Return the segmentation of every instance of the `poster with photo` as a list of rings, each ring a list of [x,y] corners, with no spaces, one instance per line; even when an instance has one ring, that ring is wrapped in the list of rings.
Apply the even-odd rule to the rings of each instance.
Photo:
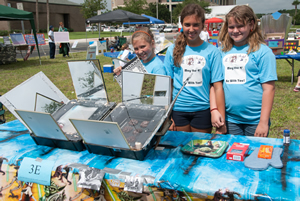
[[[138,72],[147,73],[147,71],[142,63],[138,58],[139,57],[136,57],[134,58],[124,66],[123,65],[122,70],[132,71],[134,72]],[[120,86],[121,88],[122,86],[122,73],[121,73],[118,75],[114,74],[114,77]]]
[[[88,167],[86,168],[82,167],[79,172],[79,179],[77,183],[77,186],[81,188],[85,188],[99,191],[100,190],[102,181],[105,173],[100,169]]]
[[[135,176],[126,176],[124,187],[124,191],[128,191],[132,192],[141,193],[143,192],[143,179],[141,177]]]

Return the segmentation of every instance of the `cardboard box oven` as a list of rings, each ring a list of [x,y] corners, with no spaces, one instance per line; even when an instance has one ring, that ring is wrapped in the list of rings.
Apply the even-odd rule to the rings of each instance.
[[[146,155],[154,146],[157,140],[157,133],[164,134],[170,125],[163,126],[165,121],[168,117],[168,111],[171,100],[171,78],[167,76],[141,73],[129,71],[122,71],[122,103],[120,103],[101,121],[70,119],[72,123],[82,138],[84,144],[89,152],[97,154],[101,154],[119,157],[123,157],[140,160],[143,160]]]
[[[83,61],[72,61],[68,62],[69,67],[77,97],[77,99],[70,100],[48,79],[44,73],[40,72],[33,76],[2,96],[0,100],[10,111],[18,119],[28,128],[36,144],[73,150],[77,151],[81,151],[85,149],[80,136],[69,120],[69,118],[79,117],[85,119],[101,120],[115,105],[115,103],[109,103],[107,98],[100,68],[100,64],[98,60],[85,60]]]
[[[275,55],[277,55],[282,54],[280,53],[284,51],[284,46],[285,42],[284,37],[285,37],[285,33],[268,33],[264,35],[266,43],[268,47],[270,47]]]

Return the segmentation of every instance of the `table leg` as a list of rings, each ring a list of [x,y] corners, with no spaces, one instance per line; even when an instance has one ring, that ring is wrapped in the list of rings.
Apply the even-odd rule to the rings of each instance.
[[[291,84],[293,84],[294,78],[294,59],[292,59],[292,73]]]
[[[291,80],[291,84],[293,84],[294,78],[294,59],[292,59],[292,62],[290,61],[286,58],[285,60],[287,61],[292,68],[292,75]]]

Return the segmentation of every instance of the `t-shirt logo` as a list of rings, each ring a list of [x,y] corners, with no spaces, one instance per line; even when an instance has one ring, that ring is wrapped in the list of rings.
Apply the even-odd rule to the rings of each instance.
[[[191,55],[183,57],[182,61],[181,66],[183,70],[183,78],[182,82],[184,82],[191,74],[192,73],[193,74],[186,86],[195,87],[202,86],[203,83],[202,70],[206,63],[206,61],[204,57],[196,55]]]
[[[223,59],[223,63],[225,67],[225,80],[226,84],[242,84],[246,83],[246,72],[245,67],[249,60],[249,59],[248,55],[243,53],[244,54],[230,54],[226,55]]]

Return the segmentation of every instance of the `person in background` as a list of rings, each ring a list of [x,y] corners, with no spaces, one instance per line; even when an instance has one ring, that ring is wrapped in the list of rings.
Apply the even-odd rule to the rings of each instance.
[[[187,4],[180,13],[181,18],[182,30],[175,43],[168,48],[164,61],[164,65],[168,75],[172,77],[173,89],[172,95],[174,99],[188,77],[190,77],[189,81],[184,87],[177,99],[173,108],[172,115],[173,122],[175,123],[177,131],[211,133],[213,125],[218,128],[223,127],[223,133],[226,133],[225,122],[225,108],[223,86],[222,87],[223,78],[221,57],[221,53],[216,47],[209,43],[204,42],[199,36],[201,31],[204,27],[205,17],[205,11],[197,4]]]
[[[227,134],[263,137],[267,137],[269,132],[270,118],[275,92],[275,81],[277,80],[276,65],[276,59],[270,48],[266,46],[260,30],[256,16],[251,7],[244,5],[233,7],[227,15],[219,36],[219,40],[221,43],[221,48],[224,76],[225,76],[223,85],[225,96]]]
[[[208,34],[207,29],[205,25],[202,31],[201,30],[200,36],[201,40],[206,41],[204,42],[209,42],[210,38],[209,33]]]
[[[50,52],[50,59],[54,59],[55,57],[55,43],[54,38],[54,34],[53,30],[54,32],[54,27],[51,25],[50,24],[48,35],[49,38],[48,39],[49,46]]]
[[[106,38],[106,45],[108,51],[109,49],[110,43],[109,38]]]
[[[218,24],[217,29],[219,32],[221,29],[221,24]]]
[[[145,67],[148,73],[166,75],[166,72],[164,68],[164,64],[163,63],[155,53],[155,44],[154,37],[152,33],[148,27],[142,27],[133,33],[131,39],[135,54],[137,55],[142,62],[142,63]],[[118,75],[119,75],[122,69],[121,65],[120,67],[114,69],[114,73]]]
[[[119,44],[119,40],[117,36],[115,36],[113,41],[112,39],[111,41],[110,48],[117,48],[118,44]]]
[[[126,43],[122,45],[121,50],[118,56],[117,57],[117,58],[125,61],[129,61],[128,56],[133,52],[129,49],[129,45]],[[122,61],[119,62],[122,67],[125,66],[126,63]]]
[[[59,53],[64,55],[62,56],[64,57],[69,57],[69,43],[60,43],[60,49]],[[61,21],[59,24],[59,30],[57,31],[62,32],[66,32],[69,30],[65,27],[64,26],[64,25]]]
[[[300,90],[300,69],[298,72],[297,79],[297,83],[294,89],[294,92],[299,92]]]

